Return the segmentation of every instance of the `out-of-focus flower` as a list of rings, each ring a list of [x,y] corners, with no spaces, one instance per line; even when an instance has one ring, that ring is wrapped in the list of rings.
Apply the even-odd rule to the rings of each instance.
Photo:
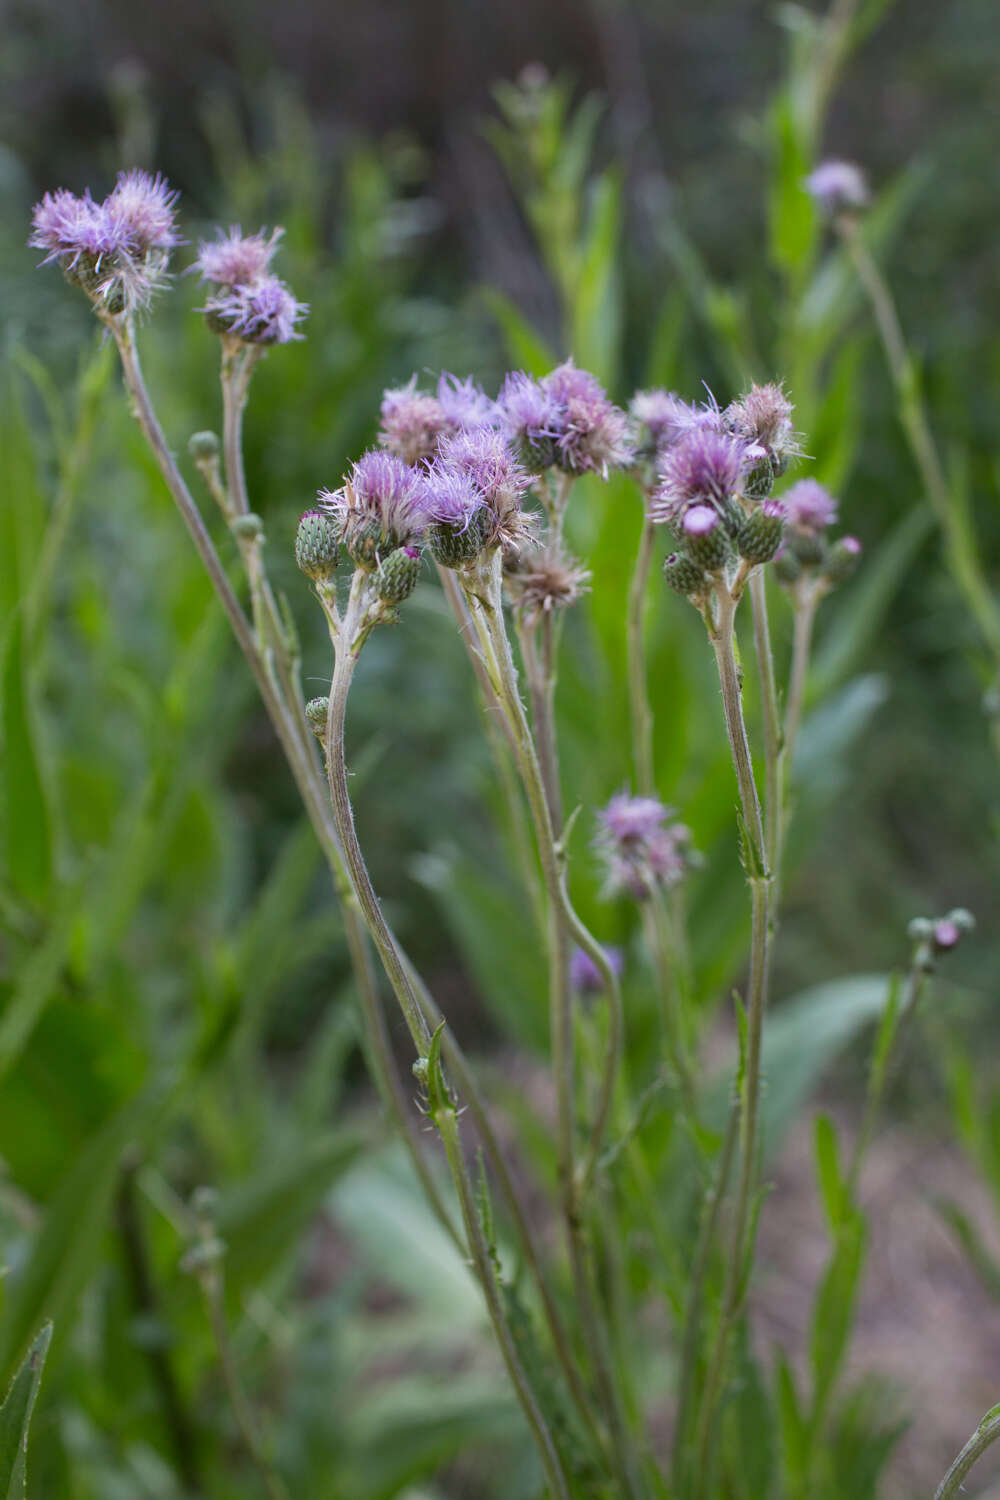
[[[42,263],[58,260],[70,280],[80,285],[102,311],[113,314],[133,311],[148,304],[152,296],[163,284],[169,251],[181,241],[174,222],[178,195],[161,176],[135,170],[119,174],[115,189],[99,204],[87,190],[79,197],[64,189],[45,194],[34,210],[30,244],[47,252]]]
[[[823,531],[838,519],[838,502],[823,485],[814,479],[806,478],[796,482],[780,498],[785,511],[788,526],[798,531],[816,534]]]
[[[829,216],[848,210],[863,208],[869,201],[870,195],[864,172],[856,163],[838,159],[831,159],[820,164],[804,181],[804,186],[822,211]]]
[[[542,550],[528,552],[517,557],[505,575],[508,592],[514,605],[530,626],[543,616],[573,605],[589,588],[590,572],[558,548],[548,547]]]
[[[580,948],[574,948],[570,957],[570,984],[577,993],[584,995],[601,993],[605,987],[604,977],[593,958]],[[604,953],[609,965],[616,976],[620,976],[624,967],[624,953],[619,947],[605,946]]]
[[[234,335],[247,344],[272,345],[303,338],[297,330],[297,325],[308,313],[308,305],[298,302],[284,282],[274,276],[268,275],[248,284],[236,284],[207,301],[204,310],[211,324],[217,331]]]
[[[272,259],[284,231],[278,226],[267,237],[263,231],[254,235],[244,236],[239,225],[233,226],[226,232],[220,229],[216,240],[200,243],[193,269],[197,270],[204,280],[226,287],[248,286],[269,274]]]
[[[654,798],[631,796],[624,792],[615,795],[597,817],[598,827],[594,842],[605,868],[607,896],[624,892],[639,900],[648,899],[655,890],[677,884],[698,860],[692,848],[690,829],[673,819],[673,810]]]

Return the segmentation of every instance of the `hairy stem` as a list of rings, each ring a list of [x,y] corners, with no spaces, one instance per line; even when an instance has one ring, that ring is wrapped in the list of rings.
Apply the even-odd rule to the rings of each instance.
[[[951,1466],[935,1493],[934,1500],[954,1500],[964,1489],[963,1481],[978,1460],[1000,1436],[1000,1405],[992,1408],[984,1417]]]
[[[656,529],[644,510],[642,528],[636,561],[630,584],[627,613],[627,658],[629,697],[636,789],[641,796],[655,797],[655,777],[653,747],[654,721],[649,699],[644,627],[645,610],[649,578],[655,550]]]
[[[704,1495],[710,1492],[712,1436],[726,1368],[730,1337],[744,1297],[750,1229],[757,1165],[761,1054],[767,994],[770,937],[768,868],[763,823],[742,710],[740,675],[736,660],[734,620],[737,601],[726,587],[719,587],[718,619],[709,631],[719,670],[726,726],[739,788],[744,830],[744,848],[751,893],[751,958],[745,1017],[746,1031],[740,1109],[739,1173],[721,1310],[701,1403],[698,1442],[698,1471]]]
[[[768,866],[775,873],[779,870],[783,823],[782,797],[779,784],[782,736],[768,614],[765,576],[763,569],[758,567],[750,574],[749,583],[756,655],[761,689],[761,706],[764,735],[765,775],[765,842]]]
[[[344,852],[349,876],[367,926],[401,1008],[419,1057],[426,1057],[431,1051],[432,1036],[412,979],[410,966],[404,961],[383,916],[356,835],[348,787],[344,749],[346,705],[364,629],[368,584],[364,573],[356,571],[343,623],[332,634],[336,654],[326,728],[327,774],[339,839]],[[569,1492],[556,1447],[517,1354],[498,1285],[495,1267],[484,1237],[473,1190],[458,1139],[457,1118],[452,1108],[439,1111],[436,1119],[458,1195],[470,1251],[505,1363],[539,1450],[554,1500],[569,1500]]]

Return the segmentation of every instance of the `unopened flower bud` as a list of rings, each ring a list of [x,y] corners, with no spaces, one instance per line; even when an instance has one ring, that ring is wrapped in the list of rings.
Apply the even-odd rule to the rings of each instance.
[[[317,696],[307,702],[304,710],[306,719],[311,729],[321,741],[325,739],[329,705],[329,696]]]
[[[931,937],[934,925],[930,919],[924,918],[914,918],[907,925],[907,935],[913,941],[922,941]]]
[[[316,580],[328,580],[335,571],[339,553],[339,532],[335,521],[328,513],[314,509],[304,513],[299,522],[295,542],[295,556],[298,567],[308,576]]]
[[[760,457],[756,458],[744,476],[742,489],[745,496],[754,499],[762,499],[770,495],[776,475],[776,469],[771,457],[767,452],[762,452]]]
[[[700,504],[691,506],[685,511],[682,521],[686,549],[692,561],[708,572],[716,573],[722,570],[731,557],[731,546],[727,530],[714,507]]]
[[[800,576],[802,571],[802,566],[795,553],[784,546],[774,558],[774,574],[782,584],[789,585],[794,584]]]
[[[739,530],[736,540],[740,556],[752,564],[763,564],[772,560],[780,547],[784,533],[784,511],[779,502],[767,501],[747,514]]]
[[[456,527],[447,523],[435,523],[428,528],[427,537],[431,553],[436,562],[453,569],[458,569],[479,556],[484,546],[483,530],[477,515],[463,527]]]
[[[858,564],[862,551],[862,545],[856,537],[849,535],[839,538],[830,548],[825,561],[823,571],[826,578],[833,584],[839,584],[851,576]]]
[[[193,460],[198,464],[208,463],[218,459],[220,451],[220,440],[215,432],[208,430],[195,432],[190,438],[188,444],[188,450]]]
[[[203,1185],[196,1188],[192,1194],[190,1202],[192,1211],[199,1219],[207,1221],[213,1220],[218,1210],[219,1196],[217,1189],[209,1185]]]
[[[236,517],[232,524],[232,532],[236,537],[252,541],[263,538],[263,522],[260,516],[252,512]]]
[[[406,546],[395,550],[382,561],[374,578],[375,591],[379,598],[388,603],[397,604],[408,598],[416,586],[420,569],[420,553],[418,548]]]
[[[663,568],[664,577],[668,585],[677,592],[689,596],[704,592],[708,585],[708,580],[702,569],[685,553],[676,552],[669,555],[664,561]]]
[[[367,572],[374,572],[379,564],[380,552],[392,549],[382,525],[375,517],[353,519],[345,532],[344,540],[348,553],[356,566]]]

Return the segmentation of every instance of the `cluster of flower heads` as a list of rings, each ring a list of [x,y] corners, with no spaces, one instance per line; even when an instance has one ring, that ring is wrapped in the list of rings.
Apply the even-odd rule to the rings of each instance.
[[[804,478],[792,485],[782,496],[781,502],[785,515],[785,531],[782,544],[775,558],[775,570],[780,582],[792,586],[802,579],[819,578],[824,587],[841,581],[850,575],[859,560],[862,549],[860,541],[854,535],[844,535],[831,542],[827,533],[838,517],[838,502],[824,486],[813,478]]]
[[[78,196],[65,189],[45,194],[34,210],[30,245],[46,251],[43,262],[58,261],[69,279],[84,288],[100,314],[116,316],[142,310],[164,283],[170,250],[182,243],[175,224],[178,195],[162,176],[134,170],[120,173],[112,193],[99,203],[88,190]],[[282,230],[246,236],[236,227],[201,245],[192,268],[216,288],[203,310],[213,330],[256,345],[283,343],[297,337],[296,326],[308,310],[269,269]]]
[[[143,308],[162,284],[170,250],[181,242],[175,223],[177,195],[160,175],[135,170],[119,174],[115,187],[103,201],[97,202],[88,190],[78,196],[65,189],[45,194],[34,210],[29,244],[46,252],[42,263],[59,262],[68,278],[86,291],[100,312],[115,315]]]
[[[606,478],[611,471],[629,465],[635,457],[626,414],[612,403],[595,377],[569,360],[540,380],[518,371],[507,376],[497,401],[505,432],[527,467],[536,472],[555,467],[572,476],[593,471]]]
[[[285,283],[272,273],[270,267],[282,230],[277,228],[268,236],[262,233],[244,236],[239,226],[232,226],[227,233],[220,230],[215,241],[201,242],[193,269],[215,289],[203,308],[210,326],[218,333],[235,337],[246,344],[272,345],[298,338],[297,325],[309,310],[306,304],[298,302]]]
[[[605,870],[605,891],[608,896],[625,893],[637,900],[649,899],[657,890],[677,884],[700,859],[692,847],[690,829],[673,819],[673,810],[653,797],[638,797],[622,792],[614,795],[597,816],[597,829],[594,844]]]

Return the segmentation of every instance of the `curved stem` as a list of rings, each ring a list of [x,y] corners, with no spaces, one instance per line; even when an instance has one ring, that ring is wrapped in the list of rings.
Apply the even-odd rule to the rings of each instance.
[[[644,630],[644,621],[649,577],[655,550],[655,528],[644,509],[643,521],[638,551],[629,589],[627,616],[627,663],[635,779],[638,793],[643,796],[655,797],[655,777],[653,747],[653,716],[649,700]]]
[[[992,1408],[984,1417],[951,1466],[935,1493],[934,1500],[953,1500],[962,1491],[964,1479],[978,1460],[1000,1436],[1000,1405]]]
[[[348,788],[344,750],[346,705],[364,629],[368,583],[362,571],[356,571],[343,623],[333,636],[336,657],[326,725],[327,775],[337,828],[353,888],[370,934],[387,973],[420,1058],[430,1054],[432,1035],[411,978],[411,967],[404,962],[381,911],[357,838]],[[435,1121],[441,1134],[460,1204],[469,1247],[502,1354],[517,1395],[537,1443],[554,1500],[569,1500],[569,1492],[556,1447],[519,1359],[503,1306],[494,1263],[484,1236],[475,1197],[458,1139],[457,1117],[452,1107],[438,1111]]]

